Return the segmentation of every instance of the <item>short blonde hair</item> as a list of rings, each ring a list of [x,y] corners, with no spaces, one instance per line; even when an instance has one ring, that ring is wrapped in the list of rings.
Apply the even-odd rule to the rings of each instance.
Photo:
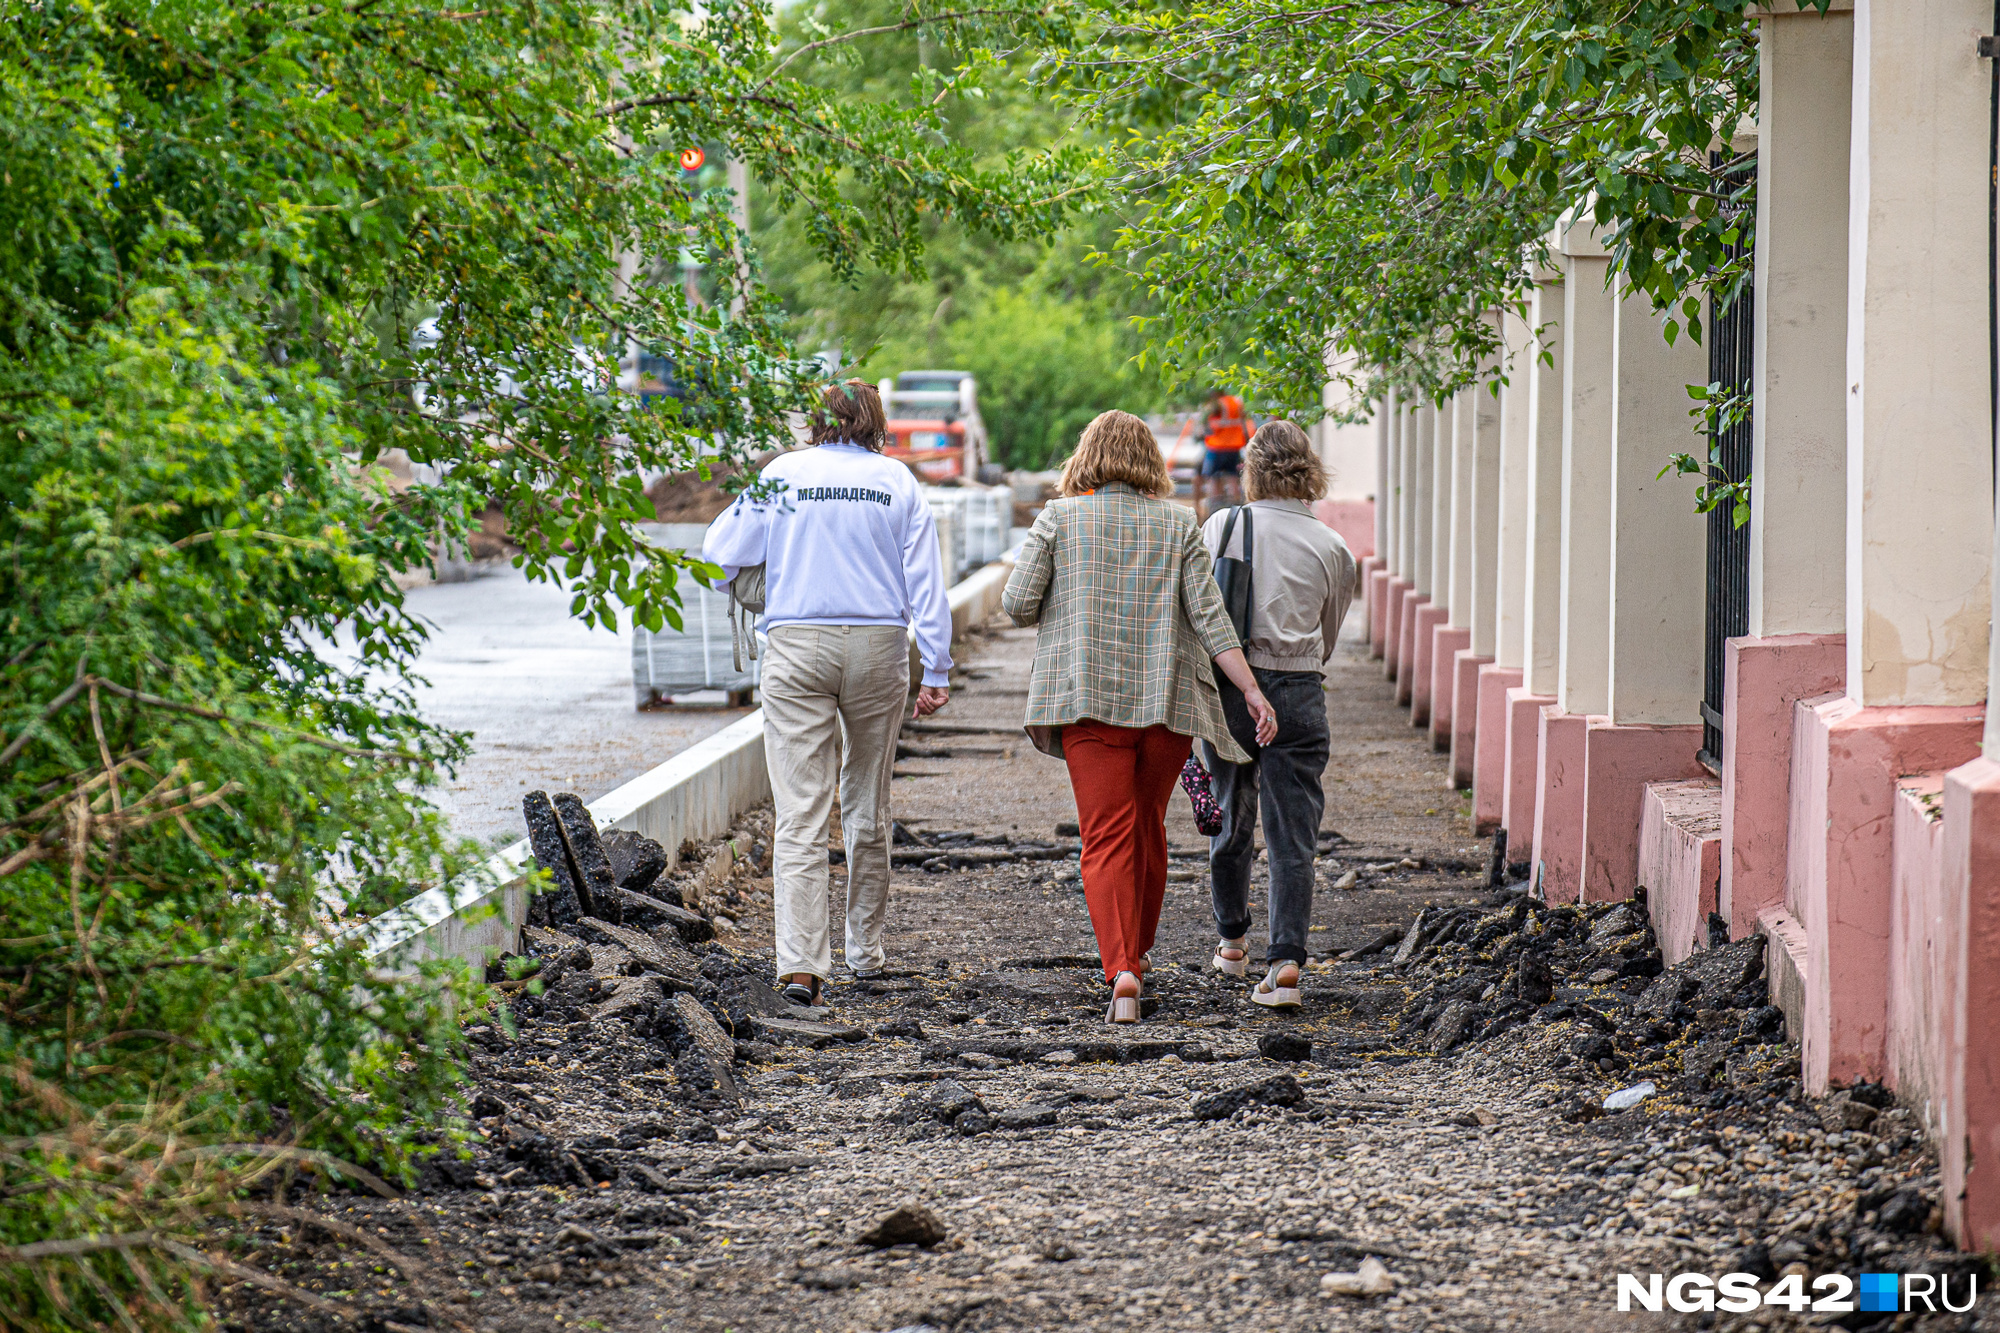
[[[1261,426],[1246,447],[1243,462],[1243,484],[1246,497],[1252,500],[1284,498],[1311,501],[1323,498],[1327,488],[1326,474],[1305,432],[1289,420],[1274,420]]]
[[[1109,483],[1122,482],[1147,495],[1162,497],[1173,494],[1173,486],[1154,432],[1142,419],[1121,410],[1104,411],[1084,428],[1075,450],[1063,467],[1058,490],[1065,498],[1085,494]]]

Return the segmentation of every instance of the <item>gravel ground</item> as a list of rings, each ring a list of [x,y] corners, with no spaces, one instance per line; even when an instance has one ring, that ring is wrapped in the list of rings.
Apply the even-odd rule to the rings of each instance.
[[[1935,1239],[1936,1166],[1905,1111],[1869,1105],[1868,1090],[1814,1107],[1798,1095],[1795,1049],[1753,1034],[1754,1016],[1658,972],[1638,915],[1544,913],[1485,885],[1486,845],[1466,837],[1463,803],[1354,640],[1337,653],[1327,699],[1335,733],[1314,956],[1361,949],[1421,921],[1411,952],[1315,962],[1298,1014],[1270,1015],[1205,968],[1212,937],[1199,841],[1181,797],[1169,817],[1176,860],[1152,981],[1159,1008],[1139,1029],[1111,1029],[1062,826],[1075,819],[1063,770],[1015,732],[1032,635],[1003,630],[983,637],[939,726],[908,734],[895,797],[912,853],[944,859],[897,871],[887,977],[836,982],[827,1012],[789,1011],[770,993],[766,813],[744,820],[733,871],[687,871],[656,889],[719,921],[716,942],[660,929],[665,987],[699,992],[632,1006],[634,958],[598,944],[524,1013],[518,1037],[475,1019],[476,1151],[402,1199],[326,1195],[310,1205],[378,1248],[301,1225],[236,1233],[249,1262],[354,1309],[365,1328],[856,1331],[1084,1328],[1532,1329],[1805,1327],[1830,1318],[1764,1306],[1746,1315],[1616,1313],[1617,1273],[1819,1273],[1941,1270],[1952,1262]],[[240,1284],[218,1298],[223,1325],[243,1329],[354,1327]],[[1507,1007],[1533,950],[1554,963],[1554,1005]],[[1661,1084],[1636,1110],[1597,1115],[1603,1095],[1642,1075]],[[1330,1294],[1326,1278],[1383,1265],[1376,1294]],[[866,1243],[885,1216],[909,1204],[905,1233],[930,1243]],[[1033,858],[954,870],[948,860],[1028,844]],[[1897,1322],[1897,1328],[2000,1328],[1979,1315]],[[734,1063],[703,1055],[719,1018],[735,1030]],[[1711,1077],[1677,1074],[1695,1049],[1717,1050]]]

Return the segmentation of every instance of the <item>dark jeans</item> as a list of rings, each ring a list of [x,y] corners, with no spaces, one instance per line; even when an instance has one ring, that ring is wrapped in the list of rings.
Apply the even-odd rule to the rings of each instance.
[[[1258,684],[1278,716],[1278,733],[1270,746],[1259,748],[1243,694],[1226,680],[1218,681],[1225,718],[1233,736],[1253,760],[1240,765],[1218,761],[1211,747],[1202,747],[1225,825],[1211,843],[1212,904],[1220,938],[1231,939],[1247,935],[1250,925],[1249,891],[1254,858],[1253,833],[1261,805],[1269,869],[1269,961],[1307,961],[1306,940],[1312,905],[1317,834],[1325,803],[1321,779],[1329,757],[1329,739],[1323,678],[1317,673],[1253,670]]]

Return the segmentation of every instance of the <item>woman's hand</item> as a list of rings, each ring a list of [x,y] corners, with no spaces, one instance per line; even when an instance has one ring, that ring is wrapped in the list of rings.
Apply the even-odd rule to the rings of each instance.
[[[1255,738],[1260,747],[1269,745],[1275,738],[1278,728],[1276,714],[1262,693],[1241,647],[1228,650],[1214,659],[1216,664],[1230,681],[1242,692],[1255,726]]]
[[[1278,732],[1278,722],[1275,711],[1260,691],[1253,686],[1251,690],[1244,691],[1245,702],[1255,725],[1257,743],[1261,747],[1270,745]]]

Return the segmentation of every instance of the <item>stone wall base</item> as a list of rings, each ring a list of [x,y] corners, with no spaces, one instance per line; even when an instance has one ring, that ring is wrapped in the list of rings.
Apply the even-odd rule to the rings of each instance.
[[[1704,773],[1697,758],[1701,740],[1700,726],[1619,725],[1604,717],[1592,717],[1586,737],[1586,799],[1582,885],[1583,900],[1593,902],[1629,899],[1638,883],[1639,843],[1645,788],[1650,783],[1701,778]]]
[[[1533,860],[1538,792],[1541,711],[1558,703],[1555,697],[1537,694],[1521,686],[1506,691],[1506,747],[1504,785],[1502,797],[1502,825],[1509,833],[1509,862],[1525,865]]]
[[[1440,624],[1432,631],[1429,681],[1428,732],[1433,751],[1446,752],[1451,746],[1453,713],[1456,701],[1455,666],[1457,655],[1468,648],[1471,630]]]
[[[1475,753],[1481,694],[1480,673],[1494,661],[1491,657],[1477,655],[1467,647],[1454,654],[1452,681],[1452,712],[1448,745],[1451,758],[1451,778],[1454,789],[1463,790],[1473,786],[1475,777]]]
[[[1487,836],[1502,827],[1507,779],[1508,739],[1508,694],[1522,683],[1523,671],[1488,663],[1479,666],[1476,682],[1476,700],[1472,729],[1471,783],[1473,790],[1473,829],[1476,836]],[[1509,861],[1524,860],[1519,848],[1509,852]],[[1454,767],[1458,758],[1454,750]]]
[[[1841,689],[1845,670],[1845,635],[1745,637],[1727,641],[1722,766],[1724,847],[1719,910],[1730,920],[1732,939],[1755,932],[1761,911],[1784,903],[1794,703]]]
[[[1447,621],[1448,609],[1437,602],[1425,602],[1417,607],[1411,616],[1408,671],[1399,677],[1398,701],[1411,708],[1411,725],[1422,730],[1429,727],[1435,687],[1433,657],[1437,629]]]
[[[1585,715],[1565,713],[1557,704],[1541,709],[1538,727],[1534,851],[1531,879],[1535,892],[1550,903],[1574,903],[1580,898],[1582,883],[1586,782],[1586,734],[1589,720]]]
[[[1716,911],[1722,849],[1720,784],[1707,777],[1686,781],[1648,784],[1644,790],[1639,848],[1638,882],[1647,889],[1647,907],[1666,963],[1671,967],[1709,945],[1708,915]]]
[[[1824,696],[1795,705],[1786,909],[1805,928],[1808,944],[1807,990],[1802,1038],[1804,1083],[1813,1097],[1858,1079],[1882,1080],[1887,1072],[1894,825],[1897,780],[1903,775],[1952,768],[1978,757],[1983,707],[1866,707],[1844,696]]]
[[[2000,1024],[2000,762],[1982,756],[1952,770],[1945,778],[1941,873],[1950,993],[1955,997],[1945,1070],[1946,1085],[1958,1093],[1945,1099],[1944,1131],[1939,1135],[1946,1228],[1963,1249],[1986,1252],[2000,1248],[2000,1105],[2000,1044],[1992,1036]]]
[[[1377,558],[1365,562],[1361,585],[1365,619],[1364,628],[1371,658],[1380,659],[1384,657],[1386,648],[1385,619],[1388,586],[1392,577]]]

